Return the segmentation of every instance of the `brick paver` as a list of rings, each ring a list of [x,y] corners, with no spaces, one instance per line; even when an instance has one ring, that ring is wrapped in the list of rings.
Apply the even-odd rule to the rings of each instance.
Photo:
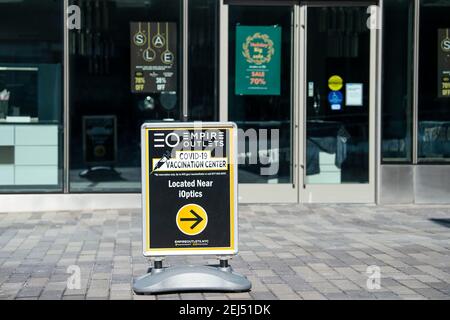
[[[195,293],[152,296],[137,296],[131,291],[133,279],[145,273],[150,265],[141,255],[141,216],[138,210],[29,213],[0,213],[0,299],[135,299],[139,300],[172,299],[214,300],[221,299],[450,299],[450,235],[448,226],[450,206],[276,205],[242,205],[240,209],[240,255],[234,258],[231,263],[235,270],[247,276],[254,283],[251,293]],[[200,264],[214,263],[214,257],[176,257],[166,259],[165,265]],[[73,290],[67,289],[67,267],[77,265],[81,272],[81,289]],[[381,273],[381,288],[372,290],[367,287],[369,266],[379,266]]]

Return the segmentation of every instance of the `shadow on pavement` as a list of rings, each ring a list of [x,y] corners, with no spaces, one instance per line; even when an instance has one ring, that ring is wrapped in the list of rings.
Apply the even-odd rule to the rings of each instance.
[[[450,219],[430,219],[430,221],[431,221],[445,227],[450,228]]]

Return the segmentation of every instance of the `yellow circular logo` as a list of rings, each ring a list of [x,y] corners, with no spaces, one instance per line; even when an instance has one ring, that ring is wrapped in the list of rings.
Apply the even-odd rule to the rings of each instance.
[[[176,224],[180,231],[186,235],[190,236],[194,236],[202,233],[205,229],[208,223],[208,217],[206,212],[201,206],[194,204],[189,204],[182,207],[178,212],[176,218]]]
[[[94,152],[95,156],[100,157],[104,157],[106,154],[106,148],[102,145],[98,146],[96,146],[94,150]]]
[[[335,75],[331,77],[330,78],[328,82],[328,83],[330,90],[334,91],[338,91],[342,89],[343,87],[343,79],[339,76]]]

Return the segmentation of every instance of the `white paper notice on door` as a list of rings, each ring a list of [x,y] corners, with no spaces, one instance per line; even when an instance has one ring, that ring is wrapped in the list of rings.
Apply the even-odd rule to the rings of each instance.
[[[350,83],[346,84],[346,106],[363,106],[363,84],[359,83]]]

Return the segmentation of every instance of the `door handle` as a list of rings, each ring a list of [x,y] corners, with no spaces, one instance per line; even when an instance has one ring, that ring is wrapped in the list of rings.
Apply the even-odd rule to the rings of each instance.
[[[303,189],[306,189],[305,178],[306,178],[305,171],[305,165],[303,164],[301,164],[300,167],[302,169],[303,183]]]

